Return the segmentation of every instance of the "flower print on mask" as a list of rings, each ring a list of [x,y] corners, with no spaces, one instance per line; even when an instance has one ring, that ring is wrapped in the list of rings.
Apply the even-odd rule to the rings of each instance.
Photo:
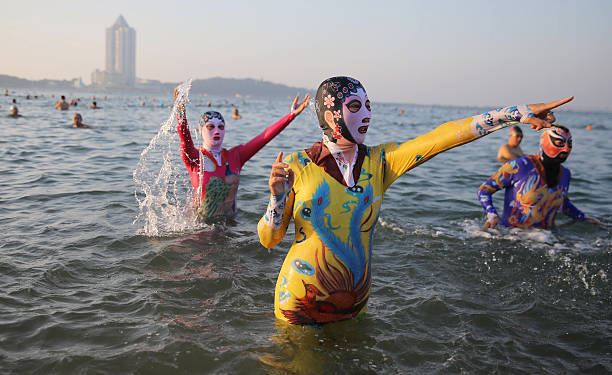
[[[221,113],[214,111],[210,111],[203,113],[199,121],[201,135],[203,140],[203,147],[209,151],[221,152],[225,132],[225,123]]]
[[[319,124],[324,134],[329,141],[335,143],[339,139],[344,138],[353,143],[363,143],[370,119],[370,114],[369,103],[365,90],[359,81],[349,77],[343,76],[328,78],[322,82],[317,91],[315,102],[315,108],[319,120]],[[360,107],[354,112],[349,111],[347,107],[353,99],[359,99]],[[328,120],[325,115],[329,111],[331,115],[328,114]],[[333,122],[333,127],[327,121]],[[351,129],[347,126],[351,123]],[[346,114],[350,112],[350,116]]]

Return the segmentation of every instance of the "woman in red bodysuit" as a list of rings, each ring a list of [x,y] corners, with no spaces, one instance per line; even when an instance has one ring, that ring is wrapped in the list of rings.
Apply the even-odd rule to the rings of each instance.
[[[278,134],[308,105],[309,95],[307,94],[302,102],[298,105],[298,95],[295,99],[288,114],[247,143],[236,146],[228,150],[222,147],[223,140],[225,133],[225,123],[222,115],[215,111],[208,111],[202,114],[199,123],[199,130],[202,137],[202,145],[199,149],[195,147],[187,123],[184,98],[179,104],[177,114],[178,131],[182,159],[187,168],[194,191],[194,204],[197,208],[198,219],[205,220],[217,217],[232,217],[237,213],[236,194],[238,188],[240,171],[245,163]],[[175,91],[175,101],[177,95]]]

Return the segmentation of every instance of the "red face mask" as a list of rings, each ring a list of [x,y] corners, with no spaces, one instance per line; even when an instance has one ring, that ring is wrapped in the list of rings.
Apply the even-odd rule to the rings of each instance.
[[[556,159],[562,162],[566,160],[570,153],[572,148],[572,137],[570,132],[567,128],[555,126],[545,131],[540,138],[540,153],[551,159]]]

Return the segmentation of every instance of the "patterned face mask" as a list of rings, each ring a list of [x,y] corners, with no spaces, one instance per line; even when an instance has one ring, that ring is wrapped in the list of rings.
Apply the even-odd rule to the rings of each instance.
[[[320,126],[324,134],[330,141],[335,143],[339,139],[344,138],[353,143],[361,144],[365,139],[371,116],[370,103],[364,88],[359,81],[349,77],[340,76],[327,79],[321,83],[317,91],[315,102],[315,107],[319,121]],[[331,120],[335,126],[331,127],[327,121]]]
[[[561,126],[554,126],[543,133],[540,139],[540,153],[544,156],[551,160],[554,160],[558,162],[564,162],[570,154],[572,147],[572,137],[569,129]]]
[[[225,133],[225,125],[223,117],[219,112],[213,111],[210,111],[203,113],[199,121],[200,129],[203,141],[204,148],[213,151],[220,151],[223,141]]]

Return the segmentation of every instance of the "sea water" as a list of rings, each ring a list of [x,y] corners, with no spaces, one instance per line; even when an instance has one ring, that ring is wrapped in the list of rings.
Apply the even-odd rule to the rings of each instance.
[[[559,214],[555,230],[481,230],[485,218],[476,195],[477,187],[500,167],[495,160],[497,148],[508,140],[507,129],[438,156],[400,178],[387,192],[374,238],[372,290],[366,314],[354,320],[317,329],[288,327],[275,321],[273,313],[274,286],[278,272],[293,238],[292,226],[282,243],[269,252],[259,244],[255,226],[267,207],[269,169],[278,152],[302,150],[321,138],[312,106],[243,167],[238,197],[238,215],[232,223],[205,225],[195,223],[190,207],[193,192],[180,156],[171,94],[96,94],[99,110],[87,109],[93,94],[11,90],[11,96],[0,99],[0,114],[8,113],[11,98],[16,97],[23,118],[0,118],[0,372],[20,374],[103,374],[412,373],[608,373],[612,371],[611,230],[573,221]],[[565,166],[572,170],[570,197],[579,209],[608,223],[612,222],[612,175],[612,113],[559,111],[558,122],[571,128],[575,146]],[[220,111],[227,119],[226,148],[245,142],[287,113],[292,99],[216,97],[190,94],[186,107],[191,130],[196,129],[200,113],[209,109]],[[412,139],[444,122],[480,113],[489,108],[447,107],[374,102],[368,144]],[[536,153],[539,134],[524,126],[523,151]],[[52,109],[59,95],[83,99],[67,112]],[[78,111],[91,129],[72,129],[71,116]],[[234,106],[240,109],[242,120],[230,119]],[[496,206],[501,209],[502,192],[495,195]],[[24,95],[43,95],[28,101]]]

